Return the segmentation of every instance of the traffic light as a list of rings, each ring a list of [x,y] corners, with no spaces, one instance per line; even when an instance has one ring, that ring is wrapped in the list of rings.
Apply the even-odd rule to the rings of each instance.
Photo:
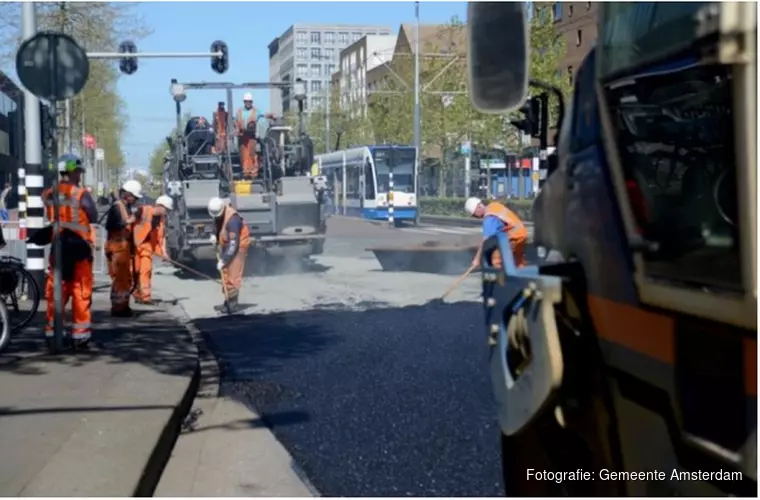
[[[228,70],[229,66],[228,47],[226,43],[221,41],[214,41],[211,46],[211,52],[221,52],[222,56],[212,57],[211,62],[212,70],[220,74],[224,73]]]
[[[521,120],[511,120],[510,123],[523,132],[532,137],[538,137],[540,132],[540,102],[538,98],[534,97],[528,99],[526,102],[518,111],[523,114],[525,118]]]
[[[121,72],[125,74],[130,75],[136,72],[138,68],[137,57],[124,57],[120,59],[119,66]],[[137,48],[134,42],[130,41],[125,41],[120,43],[118,49],[119,53],[126,54],[132,54],[137,53]]]

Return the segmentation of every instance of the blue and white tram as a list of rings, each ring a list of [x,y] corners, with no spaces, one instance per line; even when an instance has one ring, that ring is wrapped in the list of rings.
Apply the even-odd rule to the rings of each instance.
[[[386,145],[378,145],[353,148],[315,156],[321,175],[326,176],[330,189],[331,200],[336,214],[359,217],[372,220],[388,220],[388,204],[393,204],[395,221],[415,221],[417,213],[415,158],[416,152],[415,147]],[[393,192],[389,193],[389,185],[391,168],[393,172]]]

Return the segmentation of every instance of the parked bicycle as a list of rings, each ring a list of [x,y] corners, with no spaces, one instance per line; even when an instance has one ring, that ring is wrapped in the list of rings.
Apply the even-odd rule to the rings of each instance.
[[[7,320],[3,325],[9,325],[9,334],[17,333],[33,319],[39,307],[40,299],[40,290],[32,275],[26,270],[22,261],[12,256],[4,255],[0,257],[0,302],[6,308]],[[0,348],[5,346],[0,340]]]
[[[2,352],[7,346],[10,341],[11,335],[11,328],[9,320],[9,314],[7,308],[4,303],[0,302],[0,352]]]

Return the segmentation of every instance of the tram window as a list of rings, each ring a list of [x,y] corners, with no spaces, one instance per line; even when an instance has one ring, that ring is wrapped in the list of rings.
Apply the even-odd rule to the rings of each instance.
[[[365,190],[365,199],[374,199],[375,197],[374,177],[371,164],[369,160],[367,160],[364,166]]]
[[[348,199],[360,199],[361,197],[360,185],[361,169],[356,165],[346,165],[346,195]]]

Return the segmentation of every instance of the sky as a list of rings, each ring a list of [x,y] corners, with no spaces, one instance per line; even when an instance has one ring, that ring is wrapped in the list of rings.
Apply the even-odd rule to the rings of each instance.
[[[218,2],[146,2],[135,7],[153,31],[152,35],[137,43],[139,52],[209,52],[212,41],[219,40],[226,42],[229,48],[230,69],[222,76],[212,71],[209,59],[144,59],[139,61],[138,72],[120,79],[118,90],[125,101],[129,124],[122,147],[126,157],[127,167],[145,169],[151,152],[171,131],[175,122],[175,106],[169,91],[171,78],[187,82],[265,82],[269,80],[268,44],[295,23],[332,24],[361,24],[387,26],[395,33],[401,23],[414,22],[414,2],[279,2],[240,3]],[[420,2],[420,23],[425,24],[442,24],[457,16],[464,21],[466,17],[466,2]],[[189,91],[182,108],[210,118],[218,100],[225,100],[223,91]],[[252,91],[258,110],[269,111],[269,90]],[[233,102],[239,103],[245,90],[233,92]]]

